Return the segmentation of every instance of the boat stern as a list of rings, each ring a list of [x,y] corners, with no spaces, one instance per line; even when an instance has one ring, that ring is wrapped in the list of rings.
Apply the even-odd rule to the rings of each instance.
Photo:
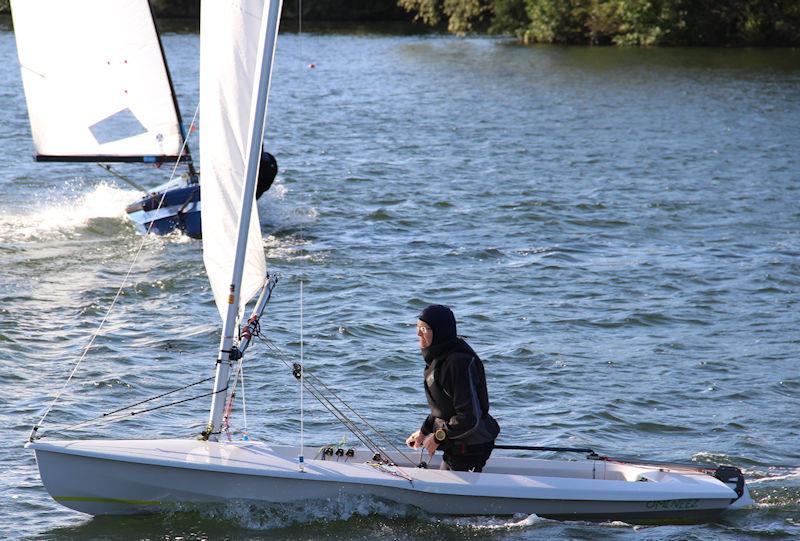
[[[717,479],[733,490],[736,493],[737,497],[728,507],[729,510],[745,508],[754,504],[747,487],[743,473],[740,469],[732,466],[720,466],[713,472],[713,477]]]
[[[200,187],[198,183],[181,186],[173,186],[152,193],[126,207],[126,213],[141,234],[149,232],[161,235],[170,233],[175,230],[179,230],[188,236],[194,238],[200,238],[202,234],[201,221]]]

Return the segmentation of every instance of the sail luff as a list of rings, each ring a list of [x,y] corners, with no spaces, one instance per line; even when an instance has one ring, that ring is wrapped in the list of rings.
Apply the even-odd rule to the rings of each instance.
[[[265,0],[212,0],[201,3],[200,138],[201,187],[203,202],[202,219],[203,258],[221,320],[226,320],[236,243],[240,232],[239,222],[251,124],[251,109],[259,46]],[[257,292],[263,282],[266,268],[257,209],[253,201],[242,284],[237,289],[245,302]]]
[[[259,44],[256,66],[257,70],[254,74],[254,89],[251,103],[245,169],[245,179],[242,195],[232,276],[222,334],[217,359],[214,389],[207,428],[205,433],[208,438],[214,440],[218,437],[222,421],[229,373],[233,361],[237,360],[238,352],[234,348],[234,338],[237,331],[240,308],[248,299],[242,297],[241,288],[247,253],[248,240],[252,235],[253,222],[251,215],[255,206],[255,186],[261,152],[271,78],[271,72],[277,38],[280,12],[282,4],[281,0],[267,0],[264,7],[261,24]]]

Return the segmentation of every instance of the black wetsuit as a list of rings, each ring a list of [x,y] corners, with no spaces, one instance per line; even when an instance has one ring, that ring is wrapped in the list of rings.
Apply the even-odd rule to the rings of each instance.
[[[481,471],[491,453],[500,428],[497,422],[489,413],[489,401],[483,364],[478,356],[466,342],[455,335],[455,321],[452,316],[441,318],[426,313],[427,309],[421,315],[427,319],[420,318],[431,326],[434,338],[431,346],[422,350],[426,365],[424,372],[426,395],[431,412],[424,421],[420,430],[425,436],[441,428],[448,436],[439,447],[443,452],[443,469]]]

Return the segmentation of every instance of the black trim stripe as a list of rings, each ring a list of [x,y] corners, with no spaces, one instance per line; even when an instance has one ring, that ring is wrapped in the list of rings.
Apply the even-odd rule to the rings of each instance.
[[[185,156],[168,156],[164,155],[154,156],[120,156],[98,155],[44,155],[38,154],[34,156],[35,162],[86,162],[95,163],[99,162],[146,163],[160,163],[180,161],[184,162],[192,158]]]

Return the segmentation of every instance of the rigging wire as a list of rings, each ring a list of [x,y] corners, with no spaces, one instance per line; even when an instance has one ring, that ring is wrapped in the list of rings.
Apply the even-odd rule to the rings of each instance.
[[[304,331],[303,308],[303,281],[301,276],[300,283],[300,359],[301,361],[299,394],[300,406],[300,429],[298,465],[302,473],[304,466],[304,391],[305,375],[303,367],[304,361]],[[298,38],[300,62],[299,67],[302,75],[303,70],[302,65],[303,59],[302,42],[302,0],[298,0]],[[305,238],[304,223],[301,227],[301,235]]]
[[[78,368],[87,355],[111,313],[126,284],[141,253],[147,241],[147,237],[151,231],[153,226],[154,221],[151,221],[141,242],[122,281],[113,298],[100,323],[87,344],[66,380],[46,409],[44,413],[39,420],[33,427],[29,436],[29,441],[36,439],[38,431],[47,416],[61,397],[76,373]],[[175,178],[175,174],[180,163],[180,157],[178,157],[172,169],[168,182],[170,182]],[[184,138],[179,155],[182,155],[187,146],[188,142],[186,138]],[[193,117],[190,127],[190,131],[196,120],[199,109],[199,103]],[[156,212],[161,209],[166,195],[166,190],[160,200]]]
[[[209,377],[173,390],[161,394],[138,402],[103,414],[102,417],[104,417],[118,413],[132,408],[164,397],[179,391],[213,380],[213,377]]]
[[[252,338],[259,338],[280,357],[286,366],[293,369],[294,376],[300,381],[302,371],[303,383],[301,394],[304,387],[324,406],[369,449],[377,455],[386,456],[385,451],[362,430],[335,404],[322,393],[313,382],[309,382],[305,377],[310,376],[320,385],[325,387],[319,378],[302,369],[302,365],[295,363],[291,364],[286,360],[288,356],[275,345],[260,334],[260,326],[256,326],[252,331]],[[404,454],[376,429],[372,426],[332,391],[326,388],[328,392],[332,395],[357,416],[378,435],[388,442],[401,454]],[[226,421],[230,416],[236,386],[234,382],[234,391],[229,398],[226,408]],[[237,372],[236,380],[241,372],[242,356]],[[301,450],[305,442],[301,441]],[[407,459],[409,457],[402,455]]]
[[[97,417],[79,422],[71,425],[63,426],[55,425],[47,434],[63,434],[72,430],[80,430],[91,426],[108,424],[145,413],[210,396],[213,392],[203,394],[136,411],[126,412],[134,407],[157,400],[169,395],[199,384],[206,383],[214,378],[207,378],[167,392],[110,412],[104,413]]]
[[[222,424],[222,428],[227,434],[230,442],[231,436],[229,431],[230,419],[235,401],[237,385],[241,380],[242,388],[242,402],[244,427],[243,440],[249,440],[247,428],[247,417],[244,390],[244,352],[251,342],[254,335],[258,336],[260,332],[260,316],[270,299],[278,278],[277,274],[270,275],[268,274],[254,308],[253,314],[246,324],[239,329],[238,343],[240,355],[231,385],[231,377],[228,378],[228,386],[232,389],[226,399]],[[264,308],[258,309],[263,301]]]
[[[351,419],[342,409],[349,411],[370,430],[407,461],[412,464],[417,464],[384,434],[370,423],[324,383],[321,379],[311,372],[289,363],[287,354],[282,351],[278,346],[268,339],[259,335],[262,341],[275,355],[285,365],[292,370],[297,380],[302,369],[304,378],[303,385],[331,414],[349,430],[371,451],[389,461],[388,453]],[[338,406],[329,396],[333,397],[342,407]]]
[[[303,282],[301,279],[300,284],[300,357],[301,361],[300,376],[300,387],[299,391],[300,405],[300,446],[298,460],[300,471],[303,471],[304,455],[303,457],[304,441],[304,370],[303,366],[304,354],[304,342],[303,307]]]

